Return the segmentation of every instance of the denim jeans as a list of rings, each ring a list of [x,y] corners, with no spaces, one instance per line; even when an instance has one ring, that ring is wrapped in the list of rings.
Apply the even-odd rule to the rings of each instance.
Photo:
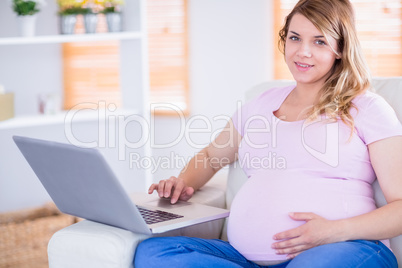
[[[245,258],[227,242],[215,239],[211,240],[197,238],[183,237],[160,237],[148,239],[142,242],[137,248],[134,262],[136,268],[149,267],[147,268],[158,267],[247,267],[269,267],[267,266],[260,266],[253,262],[249,261]],[[398,264],[394,255],[384,244],[379,241],[354,240],[318,246],[302,253],[293,259],[280,264],[268,266],[274,268],[357,268],[397,268]]]

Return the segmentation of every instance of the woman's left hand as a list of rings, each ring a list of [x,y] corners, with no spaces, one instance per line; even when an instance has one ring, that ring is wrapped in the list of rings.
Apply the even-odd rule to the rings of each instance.
[[[336,239],[337,228],[336,226],[336,221],[328,220],[313,213],[295,212],[288,214],[292,219],[298,221],[305,221],[306,223],[296,228],[285,231],[274,235],[274,240],[284,240],[282,241],[273,243],[271,247],[276,250],[277,254],[288,254],[287,258],[292,259],[302,252],[306,250],[317,246],[340,241]]]

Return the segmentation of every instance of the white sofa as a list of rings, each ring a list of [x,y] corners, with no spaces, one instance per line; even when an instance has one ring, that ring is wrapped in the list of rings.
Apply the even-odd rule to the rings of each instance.
[[[132,267],[136,247],[139,242],[147,238],[145,235],[141,235],[117,228],[85,220],[61,230],[54,234],[49,243],[48,247],[49,267],[54,268],[66,267],[70,268],[79,267],[117,267],[121,268]],[[191,201],[222,207],[230,208],[231,203],[236,193],[246,179],[245,173],[239,168],[235,168],[233,164],[229,169],[227,183],[226,177],[219,173],[205,186],[195,194]],[[376,92],[383,96],[394,108],[400,121],[402,120],[402,77],[395,78],[377,78],[372,81]],[[182,229],[164,234],[165,235],[183,235],[210,238],[226,238],[226,224],[221,220]],[[288,81],[271,81],[254,87],[246,93],[246,99],[250,99],[267,89],[292,83]],[[391,239],[391,247],[398,259],[399,267],[402,267],[402,236]],[[377,182],[374,185],[376,202],[380,206],[386,203]]]

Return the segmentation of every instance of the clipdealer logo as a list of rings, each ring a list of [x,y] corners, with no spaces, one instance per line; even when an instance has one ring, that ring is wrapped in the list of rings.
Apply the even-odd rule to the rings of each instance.
[[[184,139],[188,145],[195,149],[201,149],[211,143],[218,148],[233,147],[233,135],[238,135],[233,124],[229,124],[229,128],[224,128],[213,130],[212,123],[218,121],[231,122],[232,117],[225,115],[216,116],[211,119],[202,115],[196,115],[186,118],[178,106],[167,103],[150,104],[150,112],[161,108],[175,111],[179,119],[179,133],[172,140],[165,143],[156,143],[155,119],[152,115],[149,119],[137,114],[120,114],[116,106],[102,101],[98,103],[83,103],[76,106],[66,114],[64,131],[67,139],[70,143],[80,147],[93,148],[118,148],[118,160],[124,161],[127,157],[127,148],[138,149],[147,146],[152,149],[163,149],[172,148]],[[325,123],[321,117],[313,121],[305,120],[300,131],[301,144],[306,151],[315,158],[333,167],[339,165],[339,122]],[[236,121],[237,126],[242,126],[245,130],[241,146],[246,145],[251,149],[278,148],[278,128],[282,121],[273,115],[270,121],[264,116],[258,115],[243,119],[242,104],[239,100],[237,104],[237,117],[232,119]],[[91,141],[80,140],[74,133],[74,126],[80,122],[80,115],[89,111],[97,122],[98,137]],[[313,124],[321,122],[325,124],[325,148],[323,152],[316,150],[308,145],[306,141],[305,130]],[[270,152],[259,162],[271,165],[275,162],[274,167],[286,168],[286,158]],[[130,161],[136,161],[140,163],[150,163],[154,166],[163,163],[166,168],[166,161],[158,161],[145,155],[141,158],[140,154],[129,156]],[[230,137],[224,144],[217,144],[214,139],[223,131],[228,131]],[[132,125],[137,125],[139,139],[134,141],[127,129]],[[192,134],[202,134],[210,136],[208,142],[197,142],[192,138]],[[266,135],[270,134],[270,139],[260,143],[253,139],[253,135]],[[203,127],[193,127],[195,122],[202,123]],[[243,161],[256,161],[254,157],[248,157]],[[184,158],[178,162],[183,163]],[[241,164],[247,166],[247,162]]]
[[[334,122],[328,122],[328,119],[322,116],[313,121],[306,122],[307,120],[303,123],[301,131],[301,138],[302,144],[305,150],[315,158],[324,163],[332,167],[337,167],[339,164],[339,124],[338,120]],[[324,147],[323,153],[309,146],[306,142],[305,132],[308,127],[314,124],[319,124],[322,123],[325,127],[325,140],[324,144],[325,148]]]

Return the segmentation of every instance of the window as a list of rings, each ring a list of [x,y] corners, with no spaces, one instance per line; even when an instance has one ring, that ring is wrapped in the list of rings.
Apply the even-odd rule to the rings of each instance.
[[[113,103],[120,107],[121,99],[119,78],[119,70],[120,66],[119,59],[119,41],[105,41],[101,42],[80,42],[63,44],[62,48],[63,58],[64,102],[64,109],[73,109],[75,105],[80,104],[80,108],[86,107],[85,103],[97,103],[102,100],[108,103]],[[98,32],[107,32],[105,17],[104,16],[99,15]],[[76,33],[80,33],[84,32],[83,19],[80,15],[77,22]]]
[[[351,0],[354,7],[356,22],[356,26],[363,51],[373,76],[402,76],[402,0]],[[275,33],[278,33],[283,24],[284,18],[291,10],[298,0],[275,0]],[[291,79],[292,77],[284,61],[283,56],[279,50],[275,51],[275,79]],[[275,46],[277,47],[279,37],[275,36]]]
[[[187,36],[188,35],[187,24],[187,0],[147,0],[148,6],[147,10],[148,26],[149,57],[150,73],[150,103],[156,103],[160,102],[167,103],[171,103],[180,108],[184,114],[188,114],[189,110],[189,100],[188,61]],[[157,114],[169,114],[170,110],[158,110]],[[178,114],[174,111],[173,114]]]
[[[170,103],[180,108],[185,115],[189,113],[188,55],[187,42],[187,0],[147,0],[148,47],[149,53],[150,81],[150,103]],[[81,108],[85,102],[93,103],[101,100],[121,106],[121,99],[119,77],[119,42],[109,42],[78,43],[64,44],[63,49],[64,82],[65,98],[64,103],[65,109],[70,109],[79,103]],[[103,16],[98,26],[98,32],[106,32],[106,26]],[[84,31],[83,23],[77,22],[76,34]],[[157,110],[156,114],[170,114],[170,110]]]

